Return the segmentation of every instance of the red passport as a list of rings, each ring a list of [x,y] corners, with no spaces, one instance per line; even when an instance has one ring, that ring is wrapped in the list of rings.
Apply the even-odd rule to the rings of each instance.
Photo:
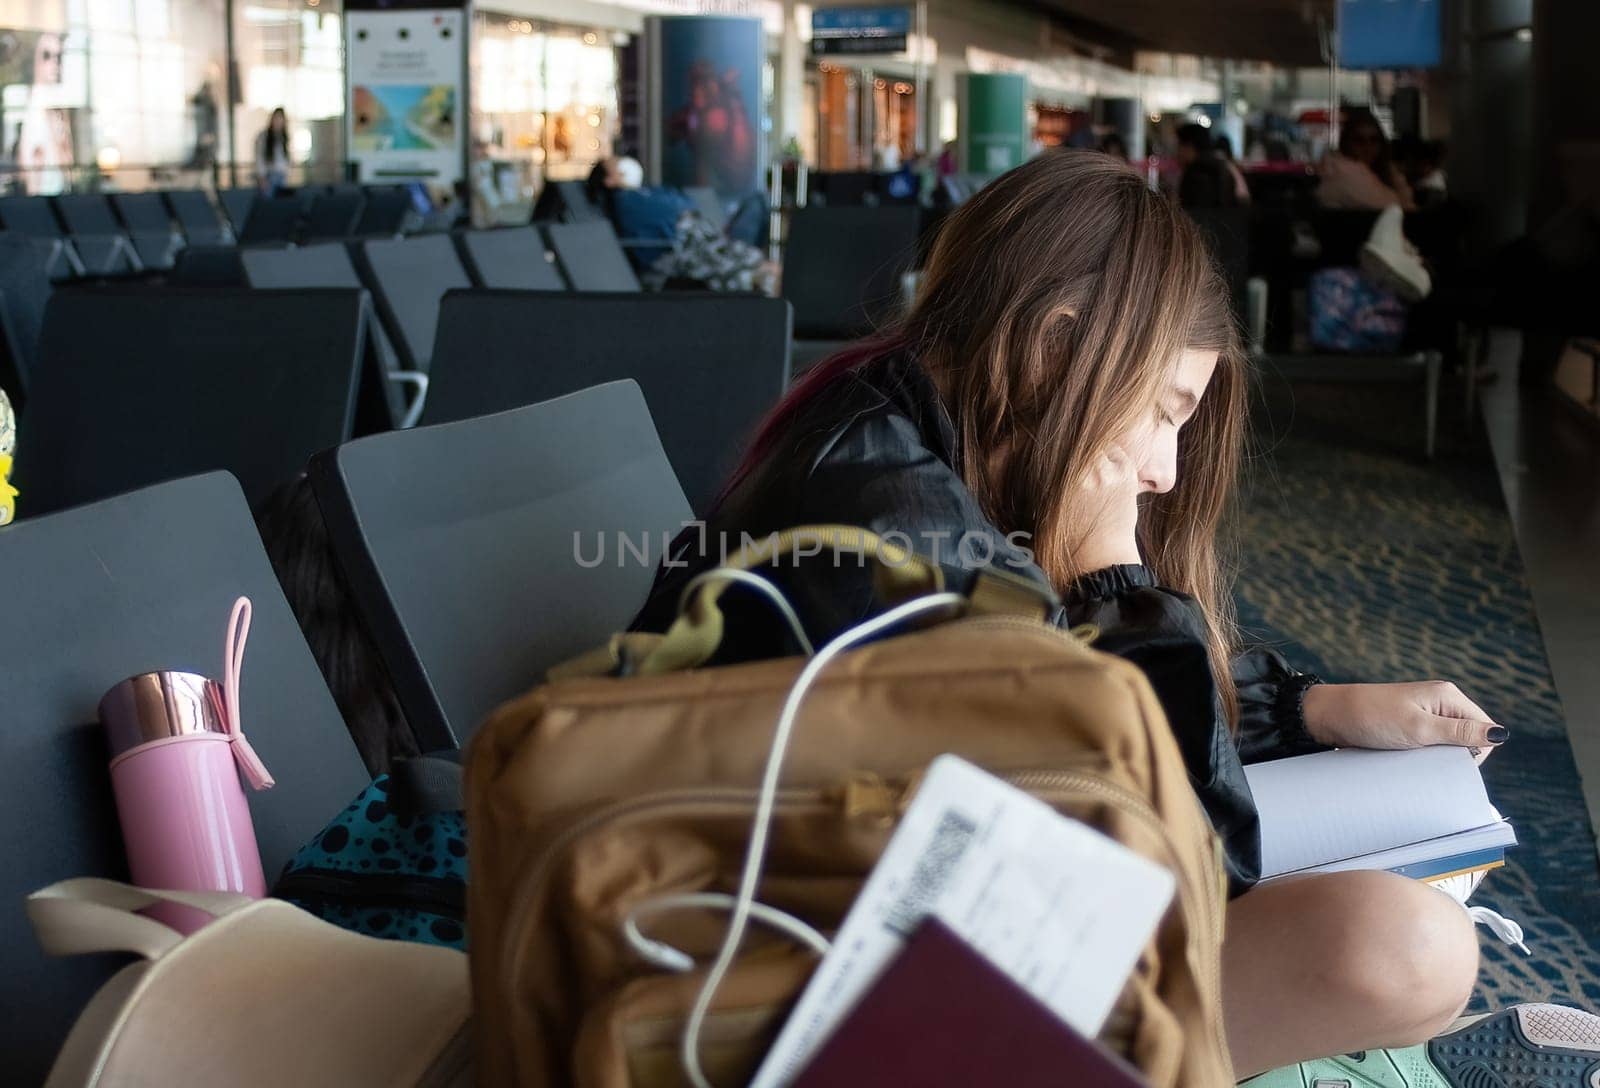
[[[1087,1040],[985,959],[946,926],[930,917],[920,925],[905,947],[795,1079],[791,1088],[973,1088],[990,1085],[1008,1088],[1138,1088],[1146,1083],[1135,1069],[1094,1042]]]

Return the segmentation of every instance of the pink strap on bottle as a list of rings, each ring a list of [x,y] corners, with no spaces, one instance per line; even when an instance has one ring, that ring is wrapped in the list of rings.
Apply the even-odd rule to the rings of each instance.
[[[241,596],[234,602],[225,638],[224,691],[226,726],[234,758],[240,770],[253,789],[260,790],[273,787],[275,781],[242,732],[239,691],[242,662],[252,614],[252,606],[249,598]]]

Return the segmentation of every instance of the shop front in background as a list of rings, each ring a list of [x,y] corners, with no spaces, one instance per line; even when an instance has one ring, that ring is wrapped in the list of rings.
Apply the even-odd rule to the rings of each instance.
[[[618,51],[627,36],[606,30],[532,21],[482,10],[474,15],[475,33],[472,67],[472,158],[503,206],[529,205],[546,180],[584,179],[598,161],[611,154],[619,126]]]
[[[917,105],[916,87],[912,79],[884,69],[858,68],[825,61],[817,64],[807,74],[805,89],[806,117],[810,123],[801,129],[802,153],[821,171],[891,169],[916,153]]]

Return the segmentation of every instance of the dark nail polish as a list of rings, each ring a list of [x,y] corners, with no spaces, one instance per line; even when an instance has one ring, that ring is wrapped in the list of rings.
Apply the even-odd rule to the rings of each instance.
[[[1495,725],[1487,730],[1486,737],[1489,742],[1495,744],[1500,744],[1505,742],[1509,737],[1509,731],[1506,727]]]

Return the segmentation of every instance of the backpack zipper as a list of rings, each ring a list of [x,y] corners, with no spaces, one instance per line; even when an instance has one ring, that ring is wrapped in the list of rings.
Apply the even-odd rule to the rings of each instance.
[[[367,874],[313,867],[290,872],[281,877],[272,892],[274,898],[286,899],[293,898],[324,904],[363,907],[377,909],[411,907],[460,921],[465,917],[465,885],[463,881],[408,874],[380,873]]]

